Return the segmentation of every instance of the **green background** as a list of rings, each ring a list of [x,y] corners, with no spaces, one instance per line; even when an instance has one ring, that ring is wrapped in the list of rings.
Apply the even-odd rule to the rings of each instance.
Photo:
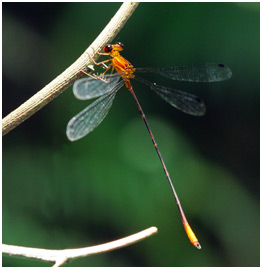
[[[72,87],[3,138],[3,205],[2,214],[3,242],[8,244],[51,249],[75,248],[100,244],[132,234],[152,226],[157,226],[160,232],[150,238],[131,246],[111,252],[71,261],[68,266],[259,266],[259,50],[259,3],[142,3],[115,39],[126,44],[122,54],[136,67],[156,67],[209,62],[225,63],[232,69],[233,75],[230,80],[218,83],[179,83],[151,75],[153,81],[201,96],[207,105],[207,114],[203,117],[193,117],[174,109],[145,86],[135,82],[133,86],[147,117],[176,188],[188,219],[202,246],[201,252],[192,246],[186,236],[171,192],[147,131],[130,94],[124,87],[118,94],[108,116],[96,130],[77,142],[69,142],[65,134],[67,122],[90,102],[76,100],[72,93]],[[76,60],[98,35],[121,5],[120,3],[3,3],[3,117],[37,92]],[[32,260],[3,256],[3,266],[50,266],[51,264]]]

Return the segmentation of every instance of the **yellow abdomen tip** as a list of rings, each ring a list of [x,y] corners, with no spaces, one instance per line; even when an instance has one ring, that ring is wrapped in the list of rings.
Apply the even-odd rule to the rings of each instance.
[[[188,223],[185,223],[184,226],[185,230],[190,241],[197,249],[201,249],[201,246],[199,242],[198,241],[198,240],[193,231]]]

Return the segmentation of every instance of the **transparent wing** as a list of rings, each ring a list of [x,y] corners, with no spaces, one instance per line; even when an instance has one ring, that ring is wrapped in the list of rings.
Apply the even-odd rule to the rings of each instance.
[[[176,108],[188,114],[196,116],[201,116],[205,114],[206,110],[206,108],[204,102],[198,97],[194,95],[184,92],[171,88],[159,85],[155,84],[157,83],[152,83],[146,80],[136,76],[135,79],[147,85],[153,90],[161,97],[167,102]]]
[[[155,85],[150,88],[153,90],[161,97],[167,102],[176,108],[188,114],[196,116],[201,116],[205,114],[206,110],[206,108],[204,102],[198,97],[194,95],[184,92],[170,88],[155,84]]]
[[[79,139],[83,137],[92,131],[100,124],[107,114],[112,105],[113,101],[118,90],[124,85],[124,81],[122,79],[115,87],[112,91],[101,97],[95,101],[70,120],[67,126],[66,134],[69,140],[74,141]]]
[[[102,80],[97,80],[91,77],[86,77],[78,80],[74,83],[73,88],[73,92],[76,98],[82,100],[86,100],[98,97],[107,93],[111,91],[119,81],[121,77],[120,75],[116,74],[108,74],[103,77],[103,79],[107,81],[109,83],[107,83]]]
[[[141,72],[141,73],[145,72],[154,73],[174,80],[192,82],[215,82],[222,81],[228,79],[232,76],[232,71],[227,66],[223,64],[211,63],[205,63],[203,64],[199,64],[182,66],[178,66],[163,68],[136,68],[136,72]]]

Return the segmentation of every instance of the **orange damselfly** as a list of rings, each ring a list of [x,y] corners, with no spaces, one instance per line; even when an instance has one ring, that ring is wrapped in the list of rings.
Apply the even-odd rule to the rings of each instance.
[[[113,45],[109,44],[105,46],[103,55],[111,56],[112,58],[96,64],[102,64],[106,69],[104,73],[100,76],[93,76],[80,79],[74,83],[73,90],[75,97],[81,100],[85,100],[100,97],[86,108],[70,120],[67,126],[67,136],[69,140],[74,141],[83,137],[89,133],[100,124],[107,114],[112,104],[118,90],[125,85],[133,97],[150,135],[152,141],[160,160],[166,176],[170,185],[177,204],[184,228],[191,243],[200,250],[201,246],[191,228],[187,220],[175,189],[170,177],[168,171],[142,108],[134,92],[130,79],[138,80],[148,86],[167,102],[176,108],[186,113],[197,116],[203,115],[206,110],[204,103],[200,98],[194,95],[171,88],[159,85],[134,75],[134,73],[154,73],[177,81],[198,82],[211,82],[222,81],[230,78],[232,74],[231,70],[223,64],[208,63],[202,64],[183,66],[179,66],[163,68],[136,68],[119,53],[125,47],[119,42]],[[112,68],[111,75],[105,73]],[[118,73],[113,73],[114,69]],[[108,67],[105,63],[109,63]]]

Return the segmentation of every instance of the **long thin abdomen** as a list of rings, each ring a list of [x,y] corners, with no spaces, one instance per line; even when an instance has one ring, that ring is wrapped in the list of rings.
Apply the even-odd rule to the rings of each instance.
[[[136,103],[142,118],[146,126],[149,133],[154,146],[161,162],[165,174],[167,178],[175,198],[178,208],[182,221],[183,226],[190,241],[196,248],[201,249],[201,246],[198,240],[190,226],[187,220],[176,192],[172,182],[168,171],[163,159],[156,142],[150,127],[147,121],[146,117],[138,100],[134,92],[131,84],[129,80],[124,81],[128,87],[128,89],[132,95],[135,100]]]

